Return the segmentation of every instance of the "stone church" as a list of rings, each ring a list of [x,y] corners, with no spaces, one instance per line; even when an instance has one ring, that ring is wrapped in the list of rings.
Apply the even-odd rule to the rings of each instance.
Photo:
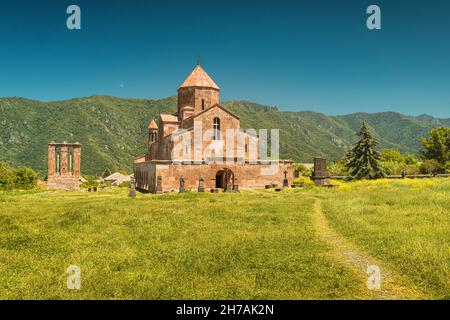
[[[176,114],[160,114],[158,120],[151,119],[148,128],[148,149],[146,154],[134,159],[135,187],[142,191],[157,193],[190,189],[201,191],[208,189],[222,189],[227,192],[253,188],[263,188],[267,185],[285,186],[292,182],[294,168],[292,161],[274,159],[270,160],[260,158],[260,137],[255,130],[240,130],[240,118],[228,109],[220,105],[220,88],[204,70],[199,64],[178,88],[178,106]]]

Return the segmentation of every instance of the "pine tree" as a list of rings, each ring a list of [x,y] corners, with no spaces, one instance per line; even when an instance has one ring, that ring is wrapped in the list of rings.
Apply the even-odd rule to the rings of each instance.
[[[378,142],[369,130],[369,129],[364,121],[363,124],[358,135],[360,138],[355,144],[353,148],[348,153],[346,166],[350,174],[353,179],[376,179],[384,177],[385,175],[379,162],[380,160],[380,154],[375,149]]]

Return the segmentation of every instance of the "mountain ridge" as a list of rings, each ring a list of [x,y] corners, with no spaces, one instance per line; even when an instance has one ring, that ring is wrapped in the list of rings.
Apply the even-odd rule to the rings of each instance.
[[[177,107],[177,98],[173,96],[161,99],[123,98],[101,95],[46,102],[18,97],[0,98],[0,161],[5,161],[15,166],[23,165],[30,166],[44,175],[46,169],[47,145],[48,141],[78,141],[82,143],[82,172],[89,174],[101,174],[106,167],[113,171],[119,168],[131,171],[133,157],[145,153],[148,123],[151,117],[156,118],[161,112],[174,113]],[[355,134],[361,125],[362,121],[366,121],[380,141],[380,146],[386,148],[395,148],[404,153],[418,154],[420,150],[420,138],[426,135],[431,128],[442,125],[450,127],[450,119],[437,118],[427,115],[412,116],[393,112],[383,112],[373,113],[359,112],[346,115],[329,116],[316,111],[281,111],[275,106],[268,106],[245,100],[231,100],[220,103],[241,117],[241,128],[267,129],[280,128],[280,157],[300,162],[311,162],[314,156],[324,156],[331,160],[335,160],[342,156],[355,139]]]

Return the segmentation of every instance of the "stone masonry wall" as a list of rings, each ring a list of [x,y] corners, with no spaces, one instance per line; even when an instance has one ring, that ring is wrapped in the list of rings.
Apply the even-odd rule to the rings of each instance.
[[[270,165],[266,164],[240,164],[236,163],[232,164],[177,164],[168,162],[164,162],[152,161],[154,162],[138,163],[135,164],[135,171],[138,178],[136,180],[138,188],[154,192],[156,177],[161,175],[162,179],[162,187],[164,192],[178,191],[181,175],[185,180],[185,185],[186,189],[197,190],[200,176],[205,179],[205,189],[216,188],[216,176],[218,172],[227,168],[232,170],[236,179],[235,183],[242,189],[264,188],[266,184],[276,184],[281,187],[283,185],[284,171],[287,170],[287,177],[289,181],[289,185],[293,183],[294,172],[293,163],[289,161],[282,161],[276,166],[274,171],[269,174],[264,175],[262,170],[269,170]],[[141,181],[138,177],[144,177]],[[147,175],[143,174],[147,171]]]
[[[206,109],[216,104],[219,104],[220,97],[219,90],[211,88],[204,88],[193,87],[189,88],[180,88],[178,92],[178,111],[181,116],[181,110],[185,106],[189,106],[194,108],[194,114],[200,113],[203,109],[203,105],[205,109]],[[201,102],[204,101],[204,103]]]

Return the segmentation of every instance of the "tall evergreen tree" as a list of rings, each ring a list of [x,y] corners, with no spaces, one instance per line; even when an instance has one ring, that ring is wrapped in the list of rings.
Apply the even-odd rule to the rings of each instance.
[[[365,122],[363,124],[358,135],[359,139],[348,153],[346,166],[350,174],[353,179],[376,179],[384,177],[385,175],[379,162],[380,160],[380,154],[375,149],[378,142],[373,136]]]

